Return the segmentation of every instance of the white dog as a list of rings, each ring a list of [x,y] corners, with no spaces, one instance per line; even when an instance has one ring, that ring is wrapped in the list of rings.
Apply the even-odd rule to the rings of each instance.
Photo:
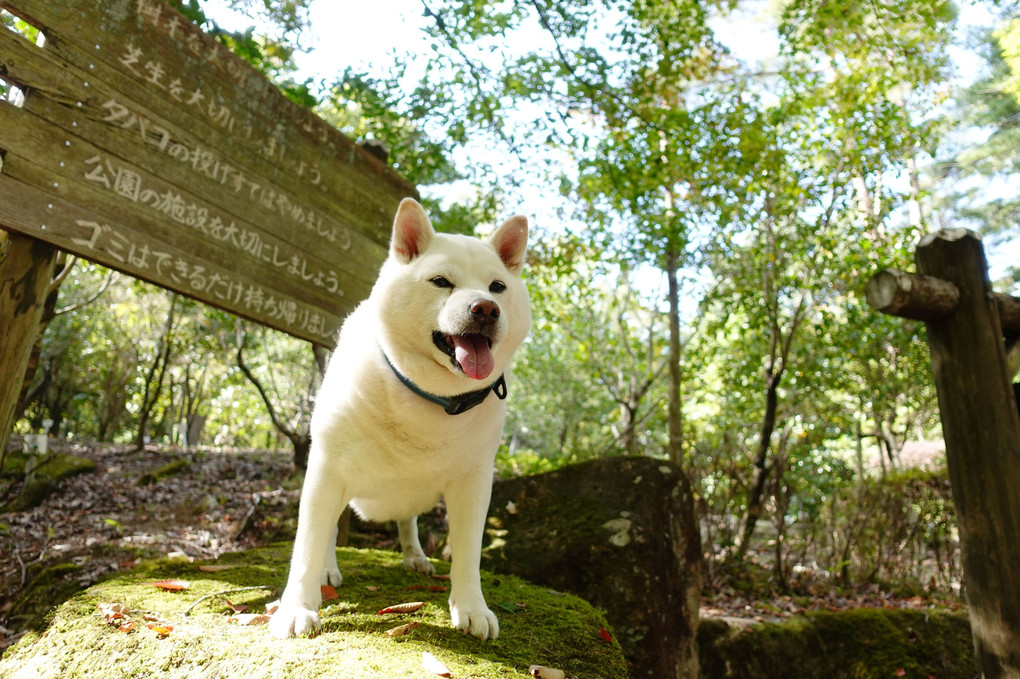
[[[479,574],[481,543],[491,491],[494,459],[505,419],[506,373],[513,354],[529,331],[531,319],[528,294],[520,278],[525,256],[528,227],[525,217],[511,217],[487,240],[436,233],[421,205],[406,198],[397,209],[388,257],[369,297],[346,319],[320,391],[311,423],[312,444],[300,505],[299,520],[288,583],[269,628],[277,638],[315,633],[319,626],[320,584],[341,585],[333,539],[337,518],[348,503],[366,519],[397,521],[405,566],[430,575],[434,570],[420,547],[415,517],[445,497],[452,555],[450,610],[453,626],[482,639],[495,639],[499,624],[483,598]]]

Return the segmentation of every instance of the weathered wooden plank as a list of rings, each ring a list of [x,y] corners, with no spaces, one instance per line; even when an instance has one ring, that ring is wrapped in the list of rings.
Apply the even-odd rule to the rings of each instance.
[[[22,109],[0,101],[0,154],[7,155],[0,197],[8,227],[65,247],[73,252],[321,344],[330,344],[336,320],[367,294],[385,255],[394,207],[402,197],[418,193],[398,174],[308,111],[290,102],[266,79],[198,29],[162,0],[61,0],[0,0],[0,5],[40,28],[45,38],[41,47],[6,29],[0,29],[0,75],[28,93]],[[200,287],[162,278],[167,272],[132,264],[127,248],[178,258],[182,268],[217,272],[216,278],[257,289],[305,319],[292,329],[287,318],[261,316],[229,295],[211,295]],[[80,222],[96,225],[91,236],[82,236]],[[29,195],[43,205],[26,205]]]
[[[944,320],[926,324],[946,446],[949,472],[961,540],[973,637],[977,656],[986,679],[1020,676],[1020,544],[1020,419],[1007,373],[1005,347],[987,273],[987,265],[979,236],[961,229],[936,233],[923,239],[916,252],[918,273],[952,282],[961,293],[957,310]]]
[[[176,185],[117,158],[79,138],[67,139],[49,124],[11,106],[0,106],[0,147],[8,149],[4,172],[26,183],[85,205],[101,204],[105,213],[121,215],[126,212],[151,223],[151,236],[164,239],[183,238],[177,246],[195,257],[229,261],[239,270],[262,271],[265,278],[279,289],[302,300],[327,309],[350,308],[343,298],[347,293],[340,285],[341,276],[329,263],[294,246],[288,241],[265,231],[222,210],[215,204],[181,191]],[[355,301],[368,293],[374,273],[371,268],[344,277]],[[102,193],[80,191],[82,184]]]
[[[247,149],[266,164],[308,182],[310,187],[326,194],[336,202],[356,211],[363,223],[372,214],[381,239],[385,241],[393,209],[390,193],[415,194],[397,174],[310,112],[290,102],[264,78],[160,0],[111,0],[103,4],[101,13],[91,0],[64,0],[58,4],[43,0],[12,0],[7,3],[51,31],[60,28],[49,49],[75,63],[87,62],[131,102],[159,101],[154,107],[173,122],[186,124],[201,121],[213,130],[208,139],[224,152],[224,144]]]
[[[0,232],[0,335],[0,451],[5,451],[23,378],[42,315],[43,305],[53,273],[56,250],[46,243],[14,233]]]
[[[268,285],[261,269],[239,274],[226,259],[220,264],[197,258],[181,246],[181,234],[164,234],[154,237],[148,223],[132,219],[137,228],[109,216],[110,212],[95,212],[54,194],[50,195],[3,172],[0,176],[0,195],[19,195],[25,199],[20,201],[0,200],[0,222],[28,235],[39,236],[65,250],[167,288],[323,346],[331,346],[342,317],[282,294]]]
[[[345,217],[338,217],[332,204],[321,210],[290,191],[270,183],[256,173],[265,173],[265,165],[250,170],[209,149],[196,136],[160,119],[160,114],[135,111],[118,101],[118,95],[93,72],[86,92],[81,86],[82,74],[69,64],[7,31],[0,31],[0,51],[9,65],[7,78],[33,91],[24,108],[63,130],[65,139],[82,138],[119,157],[141,166],[170,182],[210,201],[257,226],[267,223],[271,231],[286,230],[288,241],[316,257],[331,254],[334,264],[347,262],[368,270],[351,274],[370,281],[386,253],[373,234],[369,239],[352,227]],[[47,73],[62,73],[71,77],[59,78],[60,88],[46,82],[44,92],[41,88]],[[46,138],[59,133],[50,128],[35,134]],[[91,104],[92,99],[105,101],[101,107]],[[23,117],[21,125],[28,125],[33,119]],[[249,163],[258,165],[258,158],[248,158]]]

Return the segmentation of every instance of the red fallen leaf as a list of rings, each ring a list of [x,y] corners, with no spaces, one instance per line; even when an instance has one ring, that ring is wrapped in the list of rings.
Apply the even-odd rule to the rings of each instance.
[[[452,677],[452,673],[446,665],[430,653],[428,652],[422,652],[422,666],[428,671],[439,676],[446,677]]]
[[[326,601],[333,600],[338,598],[337,592],[335,588],[329,585],[321,585],[320,589],[322,601]]]
[[[446,581],[450,581],[451,577],[449,574],[434,574],[430,577],[435,580]]]
[[[133,631],[136,625],[136,621],[129,621],[122,625],[117,628],[119,632],[125,633],[129,633]]]
[[[168,637],[173,630],[173,626],[167,625],[158,625],[154,623],[150,623],[146,626],[155,632],[158,638],[163,639]]]
[[[434,592],[446,592],[448,588],[444,586],[430,586],[427,590]]]
[[[906,675],[906,673],[905,669],[901,667],[902,668],[898,668],[895,672],[895,676],[900,677],[902,677]]]
[[[151,585],[166,591],[180,591],[190,589],[190,582],[177,579],[169,579],[167,580],[162,580],[149,583]]]
[[[422,585],[410,585],[405,588],[405,591],[413,591],[422,590],[426,589],[426,586]]]
[[[406,602],[381,609],[377,614],[378,615],[397,613],[409,613],[414,612],[420,609],[424,606],[424,602]]]
[[[599,637],[602,641],[607,642],[612,642],[612,636],[604,627],[600,628]]]

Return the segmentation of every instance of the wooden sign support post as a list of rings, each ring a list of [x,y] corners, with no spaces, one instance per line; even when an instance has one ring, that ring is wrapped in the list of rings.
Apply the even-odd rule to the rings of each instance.
[[[972,633],[978,661],[985,679],[1020,678],[1020,417],[1007,370],[1004,336],[1020,335],[1020,299],[992,293],[980,237],[967,230],[948,230],[923,238],[916,251],[917,277],[901,272],[881,272],[867,285],[868,303],[884,312],[925,321],[946,446],[949,473],[958,520]]]
[[[57,249],[41,241],[15,233],[0,233],[0,251],[4,251],[0,263],[0,319],[4,320],[0,325],[0,452],[5,450],[15,414],[22,381],[38,329],[44,302],[53,273]]]

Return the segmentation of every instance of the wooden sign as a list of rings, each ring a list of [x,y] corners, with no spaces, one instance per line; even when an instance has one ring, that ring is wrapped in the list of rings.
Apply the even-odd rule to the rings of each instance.
[[[0,77],[9,87],[0,105],[0,228],[20,232],[81,256],[318,344],[330,346],[344,315],[367,295],[386,253],[393,215],[400,199],[418,192],[394,171],[306,109],[289,102],[272,83],[197,28],[163,0],[0,0],[0,7],[42,31],[38,42],[0,26]]]

